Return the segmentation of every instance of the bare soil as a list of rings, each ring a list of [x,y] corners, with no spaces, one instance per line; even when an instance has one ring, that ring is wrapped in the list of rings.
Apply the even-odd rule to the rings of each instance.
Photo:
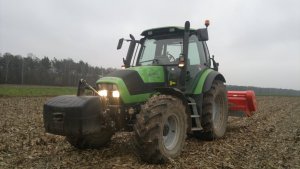
[[[47,134],[43,128],[42,109],[43,103],[50,98],[44,97],[0,97],[0,168],[227,168],[225,169],[238,168],[300,168],[300,97],[258,97],[258,105],[259,109],[254,116],[247,118],[230,118],[229,120],[227,132],[224,138],[213,141],[205,141],[192,138],[187,139],[185,148],[180,157],[163,165],[150,165],[141,161],[135,153],[132,144],[132,133],[117,133],[108,146],[100,149],[78,150],[69,145],[63,137]]]

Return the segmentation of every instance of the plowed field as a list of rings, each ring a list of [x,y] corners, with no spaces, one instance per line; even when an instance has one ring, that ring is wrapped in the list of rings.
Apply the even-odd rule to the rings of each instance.
[[[188,138],[183,153],[175,160],[163,165],[150,165],[139,160],[132,147],[132,133],[117,133],[108,146],[97,150],[78,150],[70,146],[63,137],[53,135],[45,133],[43,126],[42,115],[42,105],[49,98],[45,97],[0,97],[0,168],[228,168],[300,168],[300,97],[257,97],[259,109],[254,116],[247,118],[229,118],[227,133],[224,138],[213,141],[205,141],[194,138]]]

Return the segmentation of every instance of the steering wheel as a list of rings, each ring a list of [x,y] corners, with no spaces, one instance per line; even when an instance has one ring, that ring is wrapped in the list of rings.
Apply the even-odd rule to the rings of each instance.
[[[169,53],[167,53],[168,59],[171,61],[169,62],[173,62],[176,61],[175,57]]]

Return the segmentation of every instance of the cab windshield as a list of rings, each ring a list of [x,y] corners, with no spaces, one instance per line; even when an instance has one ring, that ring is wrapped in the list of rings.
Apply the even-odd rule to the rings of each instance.
[[[173,65],[178,63],[179,58],[182,53],[183,47],[183,39],[181,38],[171,38],[169,39],[145,39],[145,40],[142,46],[140,54],[137,61],[137,66],[148,65]]]

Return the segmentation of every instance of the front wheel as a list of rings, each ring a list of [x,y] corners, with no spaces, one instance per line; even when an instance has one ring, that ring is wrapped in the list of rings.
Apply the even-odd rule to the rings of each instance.
[[[160,95],[150,98],[149,100],[142,108],[141,112],[137,116],[137,121],[134,127],[135,133],[135,145],[138,152],[142,160],[151,163],[162,163],[166,162],[170,158],[174,158],[180,155],[181,151],[183,148],[185,142],[187,126],[187,118],[185,110],[185,107],[180,99],[171,96],[165,95]]]

